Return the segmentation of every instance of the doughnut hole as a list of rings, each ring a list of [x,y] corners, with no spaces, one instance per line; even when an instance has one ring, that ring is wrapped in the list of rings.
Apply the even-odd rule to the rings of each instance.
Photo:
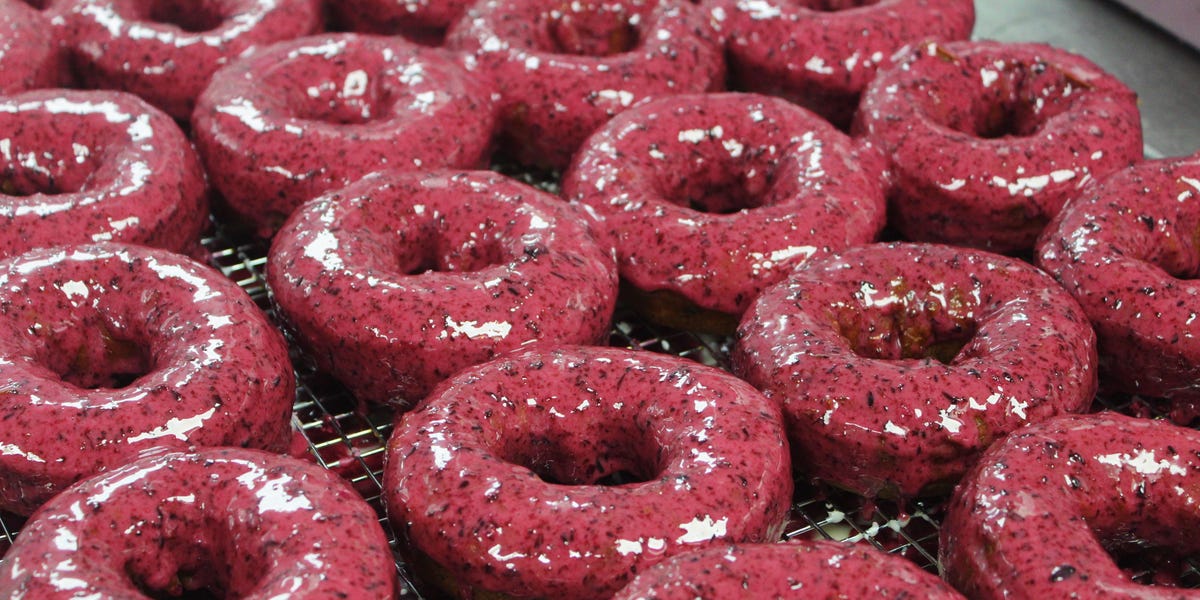
[[[652,3],[640,5],[627,1],[619,2],[609,1],[563,2],[559,8],[538,15],[538,24],[533,39],[536,49],[550,53],[581,56],[604,57],[629,52],[637,47],[641,38],[640,25],[649,14]]]
[[[121,389],[132,385],[137,379],[153,370],[154,365],[153,352],[138,333],[120,326],[120,318],[88,306],[76,309],[67,321],[54,324],[34,323],[30,331],[43,343],[35,355],[41,364],[60,376],[63,381],[83,389]],[[61,285],[62,293],[82,294],[87,284],[69,280]]]
[[[886,0],[793,0],[802,6],[811,10],[822,12],[837,12],[855,9],[879,4]]]
[[[40,10],[44,10],[49,7],[51,0],[20,0],[25,4],[35,9]]]
[[[492,449],[498,457],[508,463],[528,468],[544,482],[556,485],[605,485],[610,486],[648,482],[656,479],[664,470],[655,457],[662,452],[645,429],[621,420],[621,415],[617,414],[590,424],[586,432],[571,432],[545,419],[530,419],[505,434]]]
[[[1088,518],[1093,534],[1115,562],[1132,580],[1143,585],[1175,587],[1200,587],[1200,579],[1195,572],[1187,573],[1191,568],[1188,563],[1200,558],[1200,540],[1192,533],[1200,529],[1200,515],[1182,499],[1190,494],[1179,494],[1173,489],[1158,489],[1150,483],[1144,482],[1134,487],[1127,502],[1115,504],[1116,510],[1100,511]],[[1056,571],[1059,577],[1068,577],[1071,573],[1072,565],[1059,565]],[[1154,507],[1152,511],[1144,507]]]
[[[58,140],[24,140],[19,133],[10,139],[10,154],[13,159],[0,162],[0,195],[23,197],[38,195],[59,195],[88,191],[96,179],[104,179],[100,171],[105,152],[104,148],[88,144],[89,140],[64,136]],[[37,127],[28,127],[19,131],[35,130]]]
[[[974,302],[960,290],[940,284],[911,283],[900,277],[890,280],[886,286],[877,286],[870,282],[863,282],[860,291],[855,294],[859,303],[846,305],[835,317],[837,330],[856,354],[865,358],[887,360],[935,360],[944,364],[953,364],[975,335],[979,324],[970,316]]]
[[[1155,265],[1174,278],[1184,280],[1194,280],[1200,277],[1200,208],[1193,203],[1180,203],[1174,219],[1158,219],[1150,215],[1136,215],[1137,223],[1121,233],[1136,239],[1123,239],[1121,246],[1133,257]],[[1179,195],[1168,192],[1169,196]]]
[[[763,146],[743,144],[733,137],[725,137],[723,141],[709,138],[687,148],[692,159],[673,163],[676,168],[657,170],[654,184],[658,195],[670,203],[708,214],[730,214],[772,204],[775,199],[774,195],[779,155],[768,153]],[[742,148],[739,152],[730,152],[729,147]]]
[[[409,98],[389,85],[390,78],[397,75],[386,72],[383,57],[365,50],[356,52],[348,48],[344,60],[330,61],[321,56],[306,55],[293,57],[282,68],[274,69],[264,74],[260,86],[271,91],[285,103],[282,109],[297,119],[336,126],[349,125],[363,125],[386,120],[396,115],[397,106],[411,104],[420,109],[419,98]],[[313,77],[314,85],[303,86],[294,78],[296,74],[323,73],[321,78]]]
[[[138,8],[140,16],[147,21],[173,26],[190,33],[201,33],[211,31],[220,27],[230,15],[223,9],[222,4],[228,4],[209,0],[142,0]]]

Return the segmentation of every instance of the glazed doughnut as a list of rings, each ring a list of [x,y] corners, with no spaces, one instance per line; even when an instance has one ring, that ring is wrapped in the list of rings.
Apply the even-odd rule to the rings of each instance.
[[[898,599],[961,600],[962,596],[946,583],[907,560],[877,551],[866,544],[851,544],[828,541],[803,541],[786,543],[729,545],[679,554],[641,573],[612,600],[693,600],[699,598],[797,598]]]
[[[1021,430],[991,448],[955,492],[941,530],[940,555],[946,579],[971,598],[1099,598],[1156,600],[1200,598],[1200,591],[1141,585],[1124,572],[1108,553],[1112,550],[1143,553],[1166,547],[1184,556],[1200,554],[1200,541],[1195,534],[1200,493],[1200,433],[1164,422],[1105,413],[1082,416],[1064,416]]]
[[[67,37],[72,49],[72,59],[83,84],[93,88],[117,89],[136,94],[182,122],[190,119],[196,98],[207,86],[214,72],[252,47],[307,35],[321,29],[320,0],[78,0],[65,11]]]
[[[563,196],[584,206],[602,222],[597,227],[617,250],[621,277],[634,288],[647,293],[677,295],[703,309],[731,315],[729,331],[759,293],[811,257],[873,241],[884,225],[886,206],[879,174],[859,165],[852,141],[820,118],[781,99],[748,94],[681,95],[649,101],[619,115],[594,134],[583,146],[563,181]],[[694,323],[672,323],[681,328],[694,329]]]
[[[858,247],[802,265],[789,279],[763,293],[742,321],[732,356],[733,371],[783,405],[798,470],[867,497],[882,496],[904,499],[945,492],[993,441],[1016,429],[1061,413],[1087,410],[1097,388],[1095,337],[1079,305],[1049,277],[1028,264],[988,253],[933,245],[892,244]]]
[[[342,0],[329,6],[341,26],[353,31],[383,34],[399,34],[422,43],[440,44],[448,28],[464,15],[474,0]]]
[[[183,257],[146,247],[99,244],[40,249],[0,262],[0,392],[5,398],[0,428],[0,509],[26,515],[62,488],[101,469],[123,464],[150,447],[247,446],[281,452],[289,446],[294,380],[283,338],[242,290],[219,273]]]
[[[711,0],[710,5],[725,17],[722,26],[729,36],[726,45],[730,71],[735,89],[779,95],[810,109],[842,128],[848,128],[863,92],[879,68],[886,66],[892,55],[904,45],[932,39],[949,41],[969,38],[974,25],[975,13],[973,0],[772,0],[758,1],[736,0]]]
[[[1142,159],[1142,139],[1135,93],[1085,58],[1046,45],[987,42],[958,42],[946,44],[926,43],[911,49],[894,67],[881,71],[866,90],[853,129],[882,151],[891,163],[894,185],[890,195],[892,224],[906,239],[949,243],[1007,253],[1029,250],[1042,230],[1063,204],[1088,182]]]
[[[55,33],[48,18],[42,15],[39,11],[20,0],[0,0],[0,74],[0,95],[9,95],[29,89],[57,87],[69,81],[67,54],[54,38]]]
[[[646,98],[717,89],[723,86],[724,62],[721,41],[712,24],[698,8],[682,0],[585,0],[571,3],[560,0],[486,0],[476,3],[447,36],[447,47],[469,53],[467,64],[477,72],[494,78],[501,93],[502,152],[522,165],[553,169],[565,168],[581,143],[608,119]]]
[[[438,50],[418,47],[401,39],[349,34],[330,34],[281,43],[259,51],[220,71],[199,100],[193,122],[195,138],[211,177],[235,217],[253,226],[261,237],[270,237],[296,207],[330,189],[338,188],[374,170],[481,166],[487,159],[495,115],[490,86],[473,77]]]
[[[359,400],[394,403],[404,408],[426,395],[435,383],[466,367],[489,360],[497,354],[539,339],[586,344],[602,342],[608,334],[616,296],[616,269],[610,256],[593,241],[582,222],[559,199],[490,172],[391,173],[374,173],[355,183],[304,205],[278,234],[268,258],[267,280],[279,310],[321,367],[344,383]]]
[[[383,491],[390,519],[419,562],[455,581],[461,598],[492,591],[516,597],[608,598],[639,572],[672,555],[716,541],[731,543],[771,541],[780,538],[793,492],[787,450],[778,407],[729,374],[680,358],[617,348],[557,347],[528,349],[462,372],[440,386],[419,408],[400,419],[388,445]]]
[[[63,244],[114,241],[160,247],[173,251],[194,254],[198,253],[201,232],[208,226],[208,207],[205,177],[200,161],[182,131],[170,118],[134,96],[118,92],[55,90],[32,91],[0,98],[0,257],[18,254],[33,248]]]
[[[386,539],[373,510],[340,479],[328,471],[296,459],[253,450],[221,448],[188,453],[157,453],[81,482],[44,505],[22,531],[0,567],[0,596],[37,599],[174,597],[198,591],[221,597],[265,600],[269,598],[367,598],[385,600],[395,597],[395,569]]]
[[[1115,174],[1071,202],[1045,232],[1039,244],[1038,264],[1058,279],[1075,297],[1091,320],[1099,339],[1102,380],[1106,388],[1123,393],[1170,398],[1174,404],[1173,418],[1183,425],[1200,415],[1200,322],[1196,322],[1200,304],[1200,286],[1194,280],[1200,272],[1200,241],[1195,233],[1200,229],[1200,154],[1188,158],[1147,162]]]

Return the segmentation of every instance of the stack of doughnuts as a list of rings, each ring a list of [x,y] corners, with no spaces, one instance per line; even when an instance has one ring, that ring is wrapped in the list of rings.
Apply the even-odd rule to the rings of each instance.
[[[1132,587],[1102,553],[1146,543],[1195,554],[1196,454],[1200,383],[1195,277],[1200,269],[1200,155],[1144,163],[1136,93],[1087,59],[1046,45],[969,41],[975,10],[970,0],[49,0],[0,0],[0,512],[33,515],[0,566],[0,595],[46,598],[112,594],[390,598],[396,582],[381,516],[421,589],[464,597],[656,598],[780,593],[947,597],[1085,596]],[[801,480],[874,502],[949,502],[939,548],[945,581],[908,562],[844,543],[779,543]],[[394,419],[379,470],[351,489],[337,475],[293,460],[297,356],[343,388],[360,414]],[[709,343],[728,372],[644,350],[603,346],[640,335],[643,319]],[[203,261],[202,235],[216,222],[269,288],[257,302]],[[1164,408],[1176,423],[1090,412],[1097,398]]]

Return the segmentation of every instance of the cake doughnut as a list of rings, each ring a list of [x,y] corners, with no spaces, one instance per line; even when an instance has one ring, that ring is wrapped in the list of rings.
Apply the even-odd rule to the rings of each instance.
[[[491,86],[469,74],[444,53],[395,38],[349,34],[328,34],[275,44],[220,70],[199,100],[193,121],[194,135],[215,187],[222,193],[233,216],[252,226],[261,237],[270,237],[292,211],[302,203],[378,169],[474,168],[487,162],[495,116]]]
[[[617,250],[621,278],[643,294],[679,296],[700,309],[726,315],[725,333],[732,333],[739,317],[763,289],[783,279],[791,270],[811,257],[874,241],[884,224],[886,208],[880,173],[856,161],[856,148],[849,138],[812,113],[775,97],[733,93],[677,96],[648,101],[615,117],[586,141],[563,180],[563,196],[585,207],[602,222],[595,228]],[[666,314],[668,325],[696,330],[696,315],[690,310],[676,323]]]
[[[800,541],[785,543],[728,545],[693,551],[674,556],[641,573],[628,585],[615,595],[613,600],[693,600],[699,598],[798,598],[897,599],[962,600],[962,596],[946,583],[907,560],[880,552],[865,544],[852,544],[829,541]]]
[[[105,468],[121,465],[150,447],[245,446],[283,452],[291,437],[290,418],[295,385],[284,340],[245,293],[221,274],[179,255],[134,245],[96,244],[40,249],[0,262],[0,393],[5,398],[0,425],[0,509],[24,515],[73,482]]]
[[[448,28],[464,15],[474,0],[343,0],[329,5],[341,26],[353,31],[383,34],[400,34],[412,40],[433,45],[440,45]]]
[[[586,0],[575,2],[556,0],[484,0],[472,6],[465,17],[448,32],[446,46],[469,54],[466,64],[476,72],[493,77],[501,94],[501,152],[523,165],[549,169],[565,168],[582,141],[608,119],[646,98],[719,89],[724,85],[724,59],[720,37],[709,18],[697,7],[682,0]]]
[[[220,597],[266,600],[270,598],[352,598],[386,600],[395,597],[395,565],[374,511],[339,477],[308,462],[255,450],[212,447],[194,452],[156,452],[74,485],[41,508],[22,531],[0,566],[0,595],[6,598],[168,598],[195,592]]]
[[[973,0],[712,0],[708,3],[724,17],[723,28],[727,33],[727,54],[733,88],[782,96],[816,112],[843,129],[848,128],[863,92],[879,68],[886,66],[894,53],[907,44],[933,39],[949,41],[969,38],[974,25],[975,13]]]
[[[941,529],[939,550],[945,578],[968,596],[982,600],[1005,598],[1099,598],[1156,600],[1200,598],[1200,591],[1145,585],[1136,582],[1116,564],[1109,551],[1144,553],[1167,547],[1183,556],[1200,554],[1196,506],[1200,499],[1200,433],[1165,422],[1104,413],[1063,416],[1023,429],[992,447],[956,490]]]
[[[322,368],[343,382],[360,401],[392,403],[403,409],[426,395],[434,384],[463,368],[489,360],[497,354],[539,339],[585,344],[600,343],[609,334],[617,287],[615,266],[610,255],[592,240],[584,223],[557,198],[490,172],[449,172],[415,173],[374,173],[353,184],[308,203],[297,212],[276,237],[268,257],[267,280],[280,313]]]
[[[1046,45],[987,42],[922,43],[897,59],[897,64],[879,73],[865,92],[853,128],[890,161],[894,183],[890,195],[890,221],[906,239],[948,243],[1006,253],[1029,251],[1044,227],[1068,199],[1089,182],[1142,158],[1142,134],[1135,93],[1085,58]]]
[[[177,252],[196,254],[200,246],[200,235],[208,225],[208,203],[205,176],[199,160],[186,136],[169,117],[132,95],[118,92],[55,90],[30,91],[0,98],[0,257],[14,255],[38,247],[75,243],[114,241],[160,247]]]
[[[307,35],[319,30],[322,24],[320,0],[76,0],[64,13],[72,60],[82,83],[88,87],[121,90],[136,94],[182,122],[189,120],[197,97],[207,86],[214,72],[252,47]]]
[[[788,279],[763,293],[743,319],[732,355],[733,371],[783,405],[797,470],[867,497],[883,496],[904,499],[946,492],[986,447],[1009,432],[1060,413],[1085,411],[1091,404],[1097,387],[1095,336],[1078,304],[1046,274],[1023,262],[988,253],[936,245],[890,244],[859,247],[804,264]]]
[[[681,358],[628,349],[544,346],[517,352],[464,371],[439,386],[422,405],[399,420],[388,444],[384,476],[385,503],[392,523],[425,573],[439,572],[457,585],[460,598],[492,592],[514,597],[608,598],[639,572],[672,555],[712,543],[753,543],[780,539],[793,491],[787,448],[778,408],[749,386],[726,373]]]
[[[1070,202],[1047,229],[1039,243],[1038,264],[1057,278],[1079,301],[1098,334],[1102,384],[1116,392],[1172,399],[1174,420],[1184,425],[1200,415],[1200,322],[1196,322],[1200,304],[1200,287],[1195,280],[1200,264],[1200,154],[1185,158],[1146,162],[1116,173]]]
[[[19,0],[0,0],[0,74],[0,95],[9,95],[29,89],[58,87],[70,80],[66,51],[54,38],[55,33],[48,18],[32,7]]]

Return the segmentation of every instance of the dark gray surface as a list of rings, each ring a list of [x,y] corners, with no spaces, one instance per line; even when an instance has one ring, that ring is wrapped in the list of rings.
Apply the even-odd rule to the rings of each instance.
[[[1107,0],[976,0],[977,18],[975,38],[1008,41],[1042,41],[1084,55],[1121,79],[1139,93],[1147,152],[1151,155],[1175,156],[1191,154],[1200,149],[1200,53],[1122,6]]]

